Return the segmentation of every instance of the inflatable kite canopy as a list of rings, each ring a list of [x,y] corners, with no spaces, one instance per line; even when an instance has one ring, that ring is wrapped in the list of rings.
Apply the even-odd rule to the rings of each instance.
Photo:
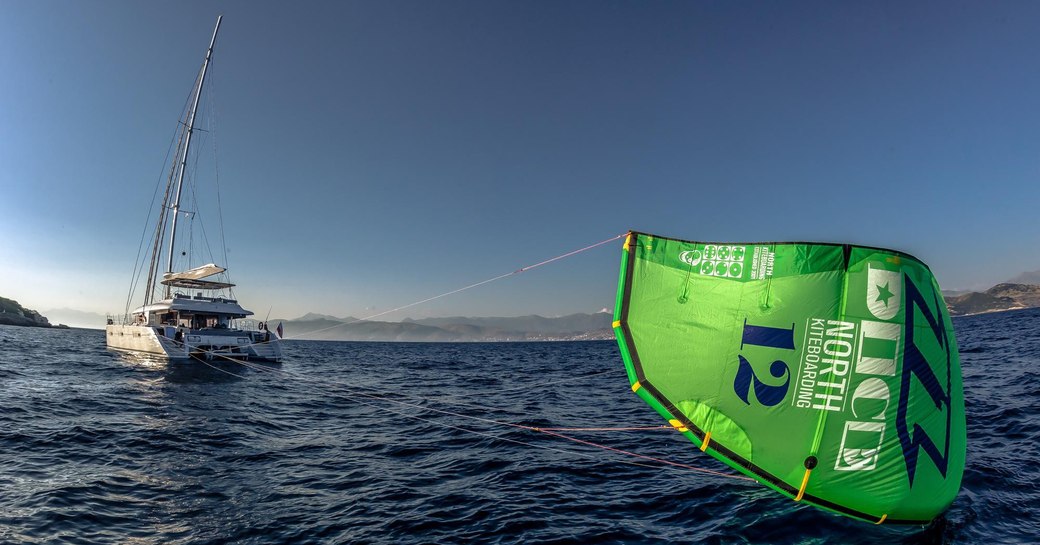
[[[965,462],[966,434],[961,372],[952,323],[936,281],[925,263],[899,251],[840,244],[802,243],[706,243],[685,241],[631,232],[624,245],[614,327],[633,391],[703,451],[791,499],[873,523],[926,524],[947,509],[959,491]]]

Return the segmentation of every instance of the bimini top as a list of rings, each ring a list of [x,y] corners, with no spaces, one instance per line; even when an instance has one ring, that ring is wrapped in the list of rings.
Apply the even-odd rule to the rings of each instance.
[[[173,273],[165,273],[161,282],[164,286],[179,287],[190,289],[223,289],[234,287],[234,284],[223,282],[201,280],[204,278],[225,272],[227,269],[212,263],[181,272]]]
[[[252,315],[252,312],[243,308],[234,300],[220,298],[200,297],[190,297],[178,295],[171,299],[158,302],[136,309],[133,313],[138,314],[169,311],[175,311],[199,314],[214,314],[237,318],[242,318]]]
[[[710,243],[685,241],[632,232],[625,243],[614,327],[633,390],[703,451],[790,498],[872,523],[925,524],[945,510],[958,494],[965,463],[966,437],[962,382],[954,330],[939,287],[929,269],[915,257],[896,251],[843,244],[799,243]]]

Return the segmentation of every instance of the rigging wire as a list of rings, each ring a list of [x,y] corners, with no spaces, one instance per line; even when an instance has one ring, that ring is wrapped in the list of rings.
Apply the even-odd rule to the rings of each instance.
[[[222,208],[220,188],[220,178],[217,130],[220,119],[219,102],[216,98],[216,91],[219,85],[219,77],[214,77],[211,84],[207,89],[209,109],[209,114],[206,118],[213,135],[211,139],[213,150],[214,172],[215,188],[217,204],[218,223],[220,232],[220,241],[223,257],[222,265],[225,269],[225,277],[228,283],[233,283],[227,269],[231,268],[228,257]],[[233,288],[228,288],[229,297],[234,298]]]
[[[178,160],[171,163],[163,199],[161,203],[158,221],[154,231],[154,239],[143,305],[149,304],[154,299],[154,293],[157,288],[155,282],[158,272],[161,244],[165,234],[167,212],[170,206],[169,199],[174,177],[178,168]],[[193,92],[189,92],[181,111],[174,134],[177,144],[173,151],[178,157],[184,143],[186,132],[184,128],[186,125],[179,119],[186,117]],[[125,310],[124,321],[128,318],[130,305],[128,296],[128,303]],[[167,157],[164,162],[168,161],[170,153],[168,148]]]
[[[163,161],[150,204],[139,244],[138,253],[135,259],[135,265],[131,284],[124,309],[123,322],[128,319],[133,294],[140,280],[140,276],[144,271],[144,260],[142,254],[145,239],[151,224],[152,212],[159,189],[162,185],[163,174],[169,161],[170,155],[180,149],[180,144],[177,137],[181,132],[181,123],[179,119],[171,136],[166,155]],[[170,177],[167,181],[166,193],[160,209],[160,216],[165,216],[165,210],[168,205],[166,201],[170,188],[169,186],[176,163],[171,168]],[[183,118],[191,99],[191,93],[189,93],[181,109]],[[162,234],[158,223],[152,232],[157,236],[157,241],[161,240]],[[146,294],[144,305],[151,299],[150,295]],[[155,272],[149,271],[149,284]],[[175,149],[174,142],[178,142]]]
[[[190,179],[190,184],[193,202],[192,221],[191,225],[195,226],[195,220],[198,219],[198,224],[202,234],[205,251],[208,255],[210,263],[215,263],[211,244],[210,243],[203,219],[201,202],[198,196],[198,174],[201,161],[200,155],[196,154],[193,158]],[[199,255],[196,256],[193,249],[190,249],[187,268],[193,267],[193,260],[198,259],[200,264],[205,263],[205,256],[202,254],[203,250],[199,249]],[[203,130],[195,128],[203,133],[197,138],[203,139],[204,135],[208,135],[209,131]],[[208,123],[208,117],[204,118]],[[198,142],[200,146],[204,142]]]
[[[145,298],[141,305],[147,305],[154,299],[155,291],[158,287],[155,283],[160,265],[160,252],[165,235],[167,223],[166,219],[171,209],[170,204],[171,191],[173,187],[173,181],[177,171],[177,164],[175,160],[171,166],[159,213],[159,220],[154,231],[155,235],[152,252],[152,257],[149,267],[149,271],[145,293]],[[180,128],[178,142],[174,153],[178,155],[184,144],[186,131]]]
[[[171,136],[166,155],[162,163],[163,166],[157,179],[151,200],[148,207],[148,212],[145,222],[145,227],[142,231],[137,254],[134,261],[134,267],[132,275],[132,281],[128,293],[124,309],[123,317],[124,321],[129,314],[133,293],[135,292],[144,268],[144,260],[142,256],[145,244],[146,236],[149,232],[149,226],[152,225],[152,214],[159,189],[162,184],[163,173],[166,169],[166,165],[172,152],[174,143],[176,141],[178,130],[175,129]]]

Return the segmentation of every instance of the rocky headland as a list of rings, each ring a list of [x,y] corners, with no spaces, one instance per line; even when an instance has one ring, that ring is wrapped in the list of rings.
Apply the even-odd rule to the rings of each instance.
[[[1040,307],[1040,285],[1011,283],[1001,283],[983,292],[968,292],[946,297],[947,306],[952,316],[959,316],[1028,308]]]
[[[0,325],[7,325],[50,328],[51,327],[66,327],[62,325],[55,326],[51,324],[47,318],[36,311],[22,307],[18,302],[11,299],[0,297]]]

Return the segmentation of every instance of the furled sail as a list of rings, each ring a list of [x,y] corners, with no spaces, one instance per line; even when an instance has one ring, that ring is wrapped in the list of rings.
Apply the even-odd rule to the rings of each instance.
[[[965,460],[966,438],[961,372],[952,323],[936,281],[926,265],[904,252],[850,245],[809,243],[704,243],[684,241],[631,232],[624,246],[614,327],[633,391],[706,453],[792,499],[873,523],[925,524],[948,508],[959,491]]]

